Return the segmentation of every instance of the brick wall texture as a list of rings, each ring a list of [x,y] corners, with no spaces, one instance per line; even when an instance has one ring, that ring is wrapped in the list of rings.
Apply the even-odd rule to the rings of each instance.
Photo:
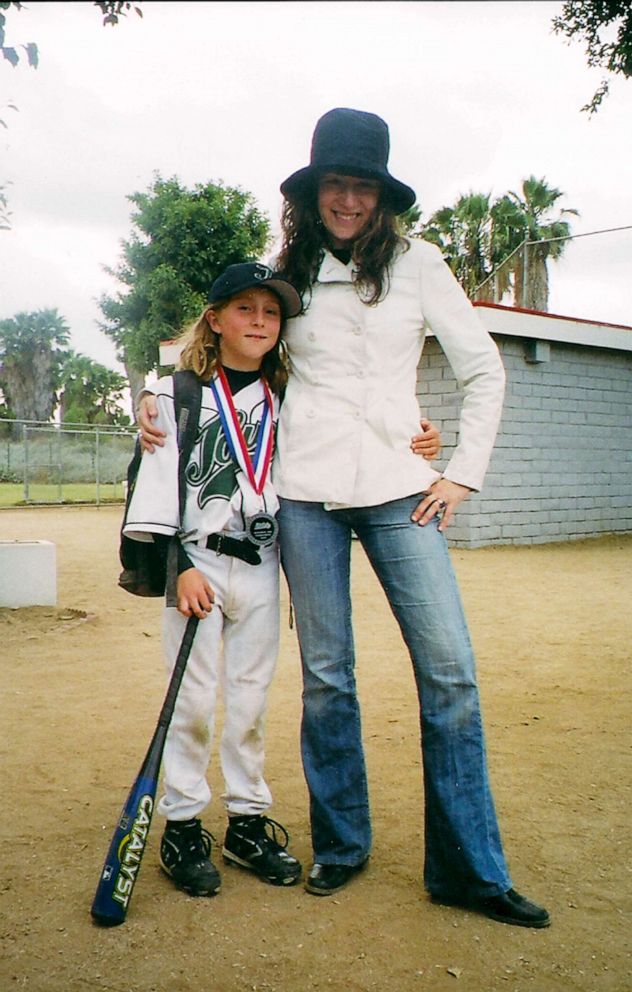
[[[472,548],[493,544],[529,544],[578,539],[610,533],[632,532],[632,353],[551,342],[549,362],[529,363],[527,340],[494,335],[506,368],[507,384],[502,420],[483,490],[463,503],[447,534],[451,545]],[[418,371],[418,396],[421,410],[441,428],[444,447],[435,467],[444,468],[456,443],[461,396],[449,364],[435,339],[427,340]]]

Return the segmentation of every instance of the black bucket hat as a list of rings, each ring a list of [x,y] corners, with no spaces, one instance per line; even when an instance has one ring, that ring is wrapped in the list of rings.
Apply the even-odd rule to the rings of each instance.
[[[317,175],[326,171],[378,179],[382,182],[389,202],[397,214],[402,213],[414,204],[417,195],[412,189],[389,174],[387,166],[390,145],[388,125],[375,114],[347,108],[336,108],[326,113],[317,121],[312,140],[310,165],[290,175],[280,186],[281,193],[289,199],[310,189]]]
[[[207,303],[212,304],[228,299],[236,294],[251,288],[267,288],[279,297],[285,318],[293,317],[300,313],[302,306],[301,297],[293,286],[281,276],[265,265],[258,262],[245,262],[231,265],[216,279],[212,285],[207,298]]]

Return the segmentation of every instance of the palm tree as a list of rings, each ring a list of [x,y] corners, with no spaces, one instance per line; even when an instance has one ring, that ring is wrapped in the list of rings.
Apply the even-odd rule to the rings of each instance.
[[[6,404],[16,419],[21,420],[49,421],[57,403],[56,389],[59,381],[59,371],[63,355],[60,348],[66,345],[69,339],[69,328],[56,309],[45,309],[30,313],[21,312],[11,318],[0,321],[0,387],[4,394]]]
[[[490,206],[490,195],[472,192],[459,197],[454,207],[443,207],[433,213],[427,223],[419,223],[420,210],[414,206],[405,218],[405,228],[411,237],[421,237],[438,245],[445,259],[470,298],[482,301],[500,302],[507,291],[513,287],[514,306],[546,311],[548,307],[548,282],[547,259],[562,257],[570,232],[570,224],[562,218],[566,215],[578,215],[577,211],[569,208],[561,209],[556,217],[550,214],[563,192],[548,186],[546,180],[531,176],[522,183],[521,194],[510,192],[498,198]]]
[[[551,216],[551,212],[564,192],[547,185],[545,178],[539,179],[532,176],[522,182],[522,196],[512,191],[504,199],[503,208],[507,214],[511,214],[511,205],[518,210],[513,241],[521,231],[523,245],[521,251],[516,252],[512,266],[514,277],[514,305],[534,310],[547,311],[549,282],[547,264],[548,259],[559,259],[564,252],[570,232],[570,224],[562,218],[566,215],[579,216],[578,211],[571,208],[562,208],[556,216]],[[507,237],[506,247],[514,251],[519,245],[511,246],[511,237]]]
[[[490,209],[491,230],[490,235],[490,262],[492,273],[487,284],[474,294],[476,299],[500,303],[507,292],[513,287],[514,275],[515,252],[525,242],[527,229],[526,220],[520,207],[510,196],[504,195],[494,201]]]
[[[471,192],[458,198],[454,207],[442,207],[433,214],[421,230],[422,236],[440,247],[447,262],[468,295],[472,295],[476,287],[490,275],[491,237],[490,195]]]

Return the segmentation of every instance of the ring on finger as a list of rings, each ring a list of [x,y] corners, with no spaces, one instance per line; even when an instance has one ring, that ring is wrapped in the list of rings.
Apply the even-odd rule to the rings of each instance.
[[[447,505],[446,501],[442,499],[441,499],[437,501],[438,505],[441,510],[445,510],[445,509]]]

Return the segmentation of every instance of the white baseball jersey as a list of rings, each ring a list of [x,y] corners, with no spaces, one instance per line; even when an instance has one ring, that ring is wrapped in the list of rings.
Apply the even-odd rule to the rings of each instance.
[[[224,531],[244,534],[247,518],[262,510],[275,516],[279,505],[269,474],[261,494],[257,494],[247,476],[234,461],[227,446],[213,392],[209,386],[203,386],[198,432],[186,473],[187,494],[182,529],[186,541],[196,541],[210,534]],[[149,534],[156,533],[171,536],[179,529],[178,494],[178,453],[174,409],[172,376],[160,379],[152,390],[155,394],[158,408],[157,426],[166,432],[165,447],[157,447],[154,453],[143,455],[124,527],[124,534],[139,540],[147,540]],[[249,453],[253,456],[266,401],[261,379],[236,392],[232,399]],[[276,426],[279,407],[278,398],[273,396],[273,421]]]

